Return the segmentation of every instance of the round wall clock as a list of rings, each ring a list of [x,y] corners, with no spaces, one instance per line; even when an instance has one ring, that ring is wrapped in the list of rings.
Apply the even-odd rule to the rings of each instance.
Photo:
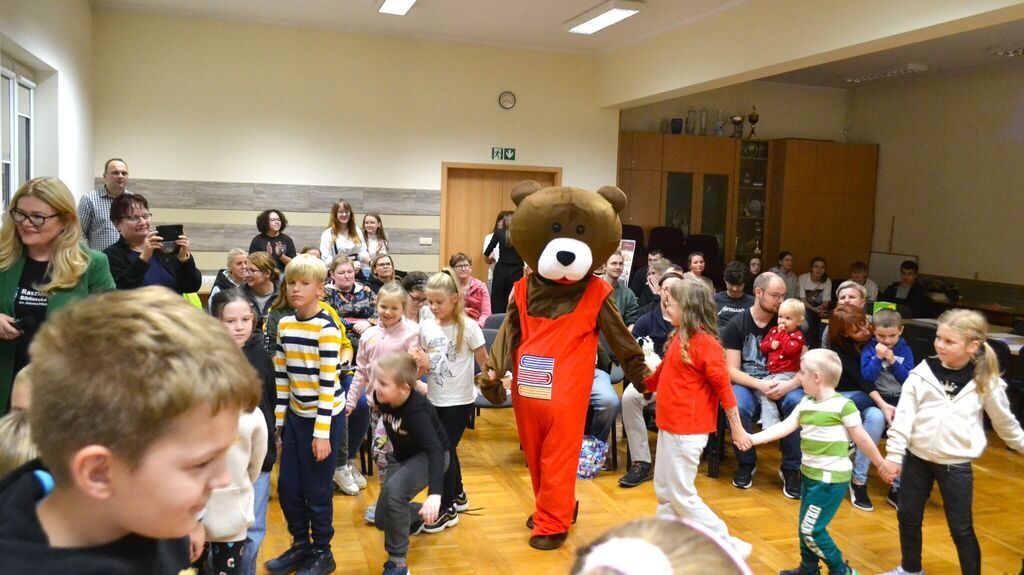
[[[510,91],[503,91],[498,98],[498,102],[500,107],[507,110],[512,109],[516,104],[516,97],[514,93]]]

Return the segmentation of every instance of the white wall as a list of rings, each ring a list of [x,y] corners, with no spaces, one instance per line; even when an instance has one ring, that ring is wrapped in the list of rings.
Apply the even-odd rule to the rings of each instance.
[[[490,163],[491,146],[516,147],[518,165],[563,166],[563,183],[594,189],[615,181],[617,111],[597,107],[594,57],[231,22],[100,10],[95,17],[96,168],[107,156],[124,156],[134,176],[147,178],[439,189],[442,161]],[[514,90],[519,100],[511,112],[498,108],[497,97],[502,90]]]
[[[88,0],[0,0],[0,48],[40,71],[37,75],[34,170],[36,176],[57,175],[78,195],[93,189],[91,72],[92,40],[92,12]]]
[[[685,118],[687,110],[691,107],[698,111],[706,107],[709,111],[708,133],[712,135],[717,110],[722,108],[727,134],[733,132],[728,117],[733,114],[748,115],[752,107],[756,105],[760,117],[757,127],[758,137],[766,139],[788,137],[822,139],[845,141],[845,131],[849,110],[849,92],[843,89],[807,86],[765,81],[755,81],[628,109],[622,111],[621,122],[622,131],[659,132],[662,119]],[[745,124],[744,135],[749,134],[749,124]]]
[[[873,249],[887,251],[891,217],[896,216],[893,251],[919,255],[922,272],[1008,283],[1024,284],[1024,266],[1020,265],[1024,247],[1024,160],[1024,67],[1015,61],[964,72],[918,78],[857,89],[854,94],[851,135],[860,140],[877,142],[880,146]]]

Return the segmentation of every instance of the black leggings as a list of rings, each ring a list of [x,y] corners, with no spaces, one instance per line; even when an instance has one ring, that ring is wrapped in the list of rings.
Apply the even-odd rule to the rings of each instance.
[[[920,459],[907,450],[901,475],[898,515],[903,570],[911,572],[922,572],[921,556],[922,544],[922,528],[924,509],[934,483],[938,483],[948,527],[957,550],[962,575],[980,575],[981,557],[980,547],[973,528],[972,512],[973,476],[971,464],[967,463],[947,465],[934,463]]]
[[[492,289],[490,293],[491,301],[492,314],[501,313],[506,313],[509,296],[512,291],[514,283],[523,277],[523,268],[522,264],[509,265],[500,262],[494,266],[492,285]]]
[[[449,464],[445,474],[441,505],[442,511],[454,506],[454,498],[463,491],[462,477],[460,464],[456,450],[466,428],[474,403],[464,405],[445,407],[435,407],[441,425],[445,429],[450,445],[450,455]]]
[[[229,575],[241,572],[241,558],[245,545],[245,540],[230,543],[218,542],[207,542],[200,557],[193,566],[197,568],[201,575]]]

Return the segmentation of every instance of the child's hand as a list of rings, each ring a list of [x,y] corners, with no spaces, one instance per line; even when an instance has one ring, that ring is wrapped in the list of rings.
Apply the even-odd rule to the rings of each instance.
[[[416,347],[410,347],[408,351],[416,363],[417,369],[421,372],[429,371],[429,358],[422,348]]]
[[[777,340],[773,340],[771,343],[771,349],[773,350],[777,350],[780,346],[780,342]]]
[[[887,460],[884,460],[882,465],[878,469],[880,477],[887,483],[891,485],[894,481],[901,473],[901,466]]]
[[[438,518],[441,500],[441,496],[437,494],[432,494],[427,497],[419,512],[420,516],[426,524],[433,524]]]
[[[194,563],[198,560],[202,553],[205,545],[206,539],[205,529],[202,521],[197,521],[196,525],[189,531],[189,539],[190,563]]]
[[[742,427],[731,431],[733,442],[739,450],[746,451],[750,449],[754,446],[753,437],[749,434],[748,434]]]
[[[314,438],[312,442],[312,449],[315,460],[318,462],[322,461],[328,457],[331,451],[331,445],[329,439],[321,438]]]
[[[275,443],[278,453],[281,451],[283,431],[283,426],[276,426],[274,431],[274,435]]]

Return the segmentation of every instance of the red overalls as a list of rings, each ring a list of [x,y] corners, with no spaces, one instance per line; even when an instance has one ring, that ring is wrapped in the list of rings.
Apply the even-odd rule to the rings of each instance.
[[[521,338],[514,355],[513,372],[513,403],[519,435],[531,476],[536,502],[532,535],[550,535],[569,531],[575,504],[575,481],[594,373],[598,340],[597,317],[604,301],[612,291],[607,282],[592,276],[574,311],[555,319],[528,316],[527,308],[527,277],[514,284],[514,296],[519,315]]]

